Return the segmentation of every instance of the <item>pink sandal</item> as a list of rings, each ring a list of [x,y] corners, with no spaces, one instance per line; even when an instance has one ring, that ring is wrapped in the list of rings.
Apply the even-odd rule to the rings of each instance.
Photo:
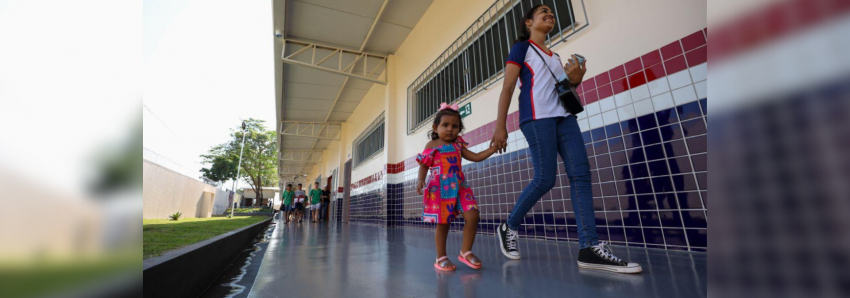
[[[473,255],[473,257],[472,262],[471,262],[465,258],[473,252],[469,251],[465,253],[461,252],[461,253],[458,257],[459,261],[460,261],[465,264],[471,268],[475,269],[479,269],[483,266],[482,265],[480,261],[477,257]]]
[[[448,268],[447,262],[449,264],[451,264],[451,262],[449,261],[447,256],[443,256],[443,257],[438,258],[435,263],[434,266],[437,270],[449,272],[447,271],[453,271],[457,270],[455,265],[454,268]]]

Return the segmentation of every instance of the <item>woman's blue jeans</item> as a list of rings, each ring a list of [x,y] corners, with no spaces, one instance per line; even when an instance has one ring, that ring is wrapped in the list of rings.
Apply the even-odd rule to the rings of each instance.
[[[507,227],[517,231],[521,225],[526,214],[555,184],[557,172],[558,153],[564,162],[564,167],[570,181],[570,196],[576,219],[580,248],[586,248],[598,244],[598,239],[592,200],[590,167],[581,132],[575,116],[548,118],[529,121],[521,125],[521,129],[528,143],[534,170],[534,177],[530,184],[525,187],[508,218]]]

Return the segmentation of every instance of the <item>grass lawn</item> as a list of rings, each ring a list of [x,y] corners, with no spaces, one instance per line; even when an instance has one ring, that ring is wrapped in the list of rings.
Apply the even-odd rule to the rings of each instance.
[[[143,220],[143,259],[159,256],[165,252],[192,244],[234,230],[259,222],[269,218],[268,216],[236,216],[233,218],[222,217],[204,218],[187,218],[174,221],[163,219],[147,219]]]
[[[246,208],[236,208],[233,213],[245,213],[264,212],[269,212],[273,211],[270,208],[266,207],[250,207]],[[231,211],[228,207],[224,213],[229,215]]]
[[[87,286],[104,287],[106,279],[113,276],[141,271],[141,262],[138,258],[138,249],[132,250],[134,251],[109,254],[87,259],[78,259],[62,261],[52,260],[43,261],[35,264],[13,265],[0,263],[0,297],[38,297],[50,294],[57,294],[61,292]]]

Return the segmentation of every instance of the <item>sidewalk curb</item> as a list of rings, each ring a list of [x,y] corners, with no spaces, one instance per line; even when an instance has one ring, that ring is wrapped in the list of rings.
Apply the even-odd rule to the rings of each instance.
[[[143,297],[196,297],[203,293],[207,288],[254,239],[258,234],[263,232],[265,228],[274,218],[270,217],[264,221],[229,232],[182,248],[167,252],[160,256],[143,260]]]

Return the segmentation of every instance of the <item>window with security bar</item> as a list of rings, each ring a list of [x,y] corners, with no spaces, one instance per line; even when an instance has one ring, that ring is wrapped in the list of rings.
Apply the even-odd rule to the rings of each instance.
[[[354,168],[381,152],[384,147],[384,135],[385,127],[383,114],[377,119],[355,140],[354,153]]]
[[[535,5],[544,4],[551,8],[555,14],[557,25],[548,36],[549,47],[556,45],[588,26],[587,16],[583,1],[561,0],[497,0],[411,84],[408,90],[408,135],[425,125],[435,115],[441,102],[450,103],[461,102],[489,86],[502,76],[510,48],[518,37],[525,12]],[[579,2],[579,8],[573,4]]]

